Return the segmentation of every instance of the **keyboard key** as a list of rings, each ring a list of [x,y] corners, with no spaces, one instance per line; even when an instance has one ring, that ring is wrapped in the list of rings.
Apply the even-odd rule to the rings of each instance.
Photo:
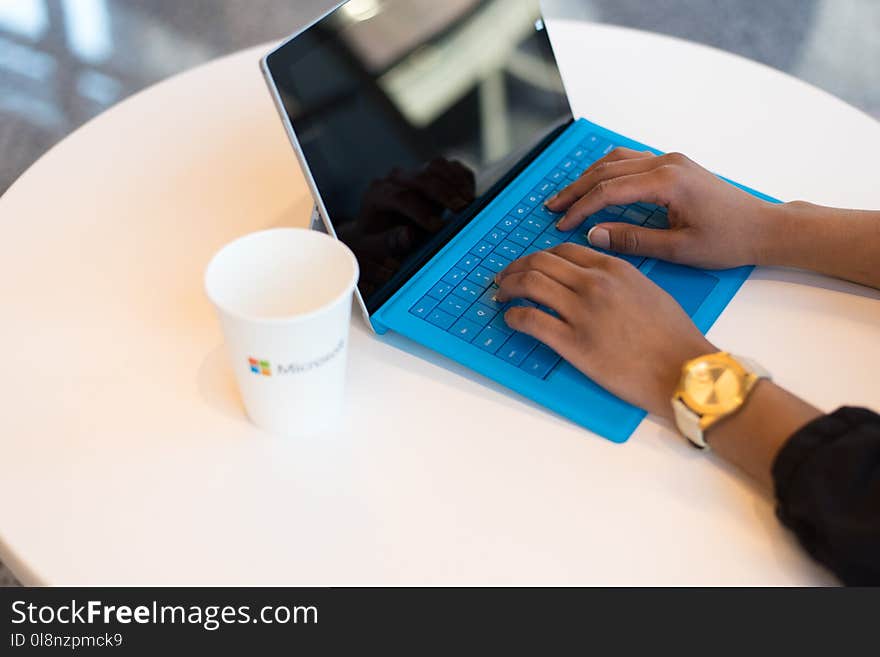
[[[590,246],[587,236],[587,231],[582,229],[573,232],[566,241],[570,243],[577,244],[581,246]]]
[[[577,169],[578,164],[576,160],[571,158],[564,160],[560,167],[561,169],[567,172],[571,172]]]
[[[545,230],[550,223],[550,220],[542,216],[533,214],[521,223],[521,227],[534,233],[539,234]]]
[[[612,143],[608,143],[603,147],[597,149],[599,153],[600,158],[605,156],[611,153],[617,146]]]
[[[593,150],[599,143],[599,137],[595,134],[590,133],[581,143],[581,145],[588,150]]]
[[[467,277],[468,272],[458,268],[452,268],[442,279],[442,281],[447,283],[454,287],[456,286]]]
[[[564,215],[561,213],[554,212],[542,205],[533,211],[532,216],[549,223],[555,224]]]
[[[503,240],[507,233],[508,232],[495,228],[486,235],[483,239],[486,242],[493,244],[498,244]]]
[[[510,264],[511,260],[505,258],[497,254],[493,253],[482,262],[483,266],[496,274],[506,268]]]
[[[574,150],[569,156],[571,158],[575,160],[582,160],[586,158],[588,154],[589,150],[587,147],[582,146]]]
[[[522,204],[517,205],[513,212],[511,214],[521,219],[526,217],[531,211],[533,206],[528,204],[520,203]]]
[[[439,309],[433,309],[426,320],[444,330],[447,330],[455,321],[455,317]]]
[[[482,327],[481,327],[466,319],[462,318],[455,323],[450,332],[459,338],[469,342],[479,333]]]
[[[482,241],[475,246],[475,247],[471,249],[471,254],[475,255],[480,258],[484,257],[486,255],[493,250],[493,244],[485,241]]]
[[[650,216],[645,224],[648,227],[662,229],[667,229],[669,225],[668,215],[666,211],[659,211],[654,213]]]
[[[534,244],[538,249],[545,250],[556,246],[563,243],[565,237],[561,237],[551,234],[543,233]]]
[[[498,311],[481,303],[475,303],[467,310],[463,316],[466,319],[480,326],[481,328],[486,326],[494,318]]]
[[[456,267],[468,273],[474,269],[481,261],[479,257],[469,254],[460,260]]]
[[[547,176],[547,180],[554,184],[558,185],[563,183],[566,178],[566,173],[563,169],[559,168],[553,171]]]
[[[592,226],[600,223],[609,222],[613,222],[620,221],[620,215],[614,215],[607,213],[604,209],[588,217],[587,223]]]
[[[450,294],[438,307],[438,309],[454,318],[460,317],[469,306],[471,301],[460,298],[454,294]]]
[[[551,223],[538,237],[533,243],[534,247],[538,245],[542,238],[549,236],[558,238],[563,241],[565,240],[572,231],[561,231],[557,228],[555,223]]]
[[[533,207],[543,201],[545,197],[534,191],[533,191],[521,202],[528,205],[531,207]]]
[[[472,302],[477,300],[487,287],[478,285],[469,281],[466,281],[457,287],[454,293],[455,295]]]
[[[432,310],[437,306],[438,301],[429,296],[425,296],[416,304],[410,309],[410,313],[418,317],[427,318]]]
[[[533,193],[539,195],[544,198],[548,197],[556,188],[554,184],[549,181],[542,181],[533,191]]]
[[[479,300],[480,303],[496,311],[500,311],[504,306],[504,304],[495,300],[494,297],[498,289],[497,285],[493,284],[483,293]]]
[[[544,230],[542,236],[547,235],[560,238],[564,241],[574,230],[574,229],[564,231],[557,229],[557,222],[551,222],[549,226]]]
[[[537,238],[537,233],[531,232],[520,226],[511,233],[510,240],[521,247],[525,247],[531,244]]]
[[[509,335],[513,333],[513,329],[509,327],[504,318],[504,313],[499,313],[489,322],[489,327],[505,335]]]
[[[523,362],[520,368],[530,374],[542,379],[547,376],[561,359],[561,357],[545,345],[539,344],[534,350]]]
[[[507,338],[508,335],[490,326],[482,330],[473,343],[480,348],[490,353],[495,354]]]
[[[494,274],[483,266],[478,266],[466,279],[480,285],[484,288],[490,285],[494,280]]]
[[[634,206],[627,208],[621,216],[625,221],[639,225],[642,225],[648,218],[650,214],[644,210]]]
[[[604,209],[604,213],[605,212],[613,216],[620,216],[625,212],[626,208],[619,206],[609,206]]]
[[[453,286],[445,282],[441,281],[434,286],[427,294],[437,300],[441,300],[449,293]]]
[[[520,222],[520,218],[512,215],[508,215],[495,227],[498,229],[503,230],[508,232],[514,229]]]
[[[510,241],[506,241],[496,248],[496,253],[505,258],[507,258],[512,261],[518,258],[524,250],[524,248]]]
[[[504,360],[518,367],[527,357],[537,343],[535,339],[522,333],[513,333],[497,354],[497,355]]]

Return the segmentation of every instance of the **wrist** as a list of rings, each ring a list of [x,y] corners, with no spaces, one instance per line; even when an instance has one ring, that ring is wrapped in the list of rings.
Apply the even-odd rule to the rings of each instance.
[[[810,219],[816,206],[802,201],[795,201],[782,204],[765,203],[761,209],[755,244],[754,262],[758,265],[767,266],[800,266],[805,253],[815,248],[814,223]]]
[[[790,234],[795,212],[789,203],[781,204],[762,201],[758,212],[752,244],[752,262],[757,265],[766,266],[777,265],[783,256],[781,251],[786,245],[786,236]]]
[[[652,411],[657,415],[671,421],[675,418],[672,404],[672,399],[681,380],[684,366],[688,362],[696,358],[718,352],[720,350],[707,340],[700,334],[701,339],[680,343],[671,350],[660,371],[658,384],[659,396],[656,406]]]

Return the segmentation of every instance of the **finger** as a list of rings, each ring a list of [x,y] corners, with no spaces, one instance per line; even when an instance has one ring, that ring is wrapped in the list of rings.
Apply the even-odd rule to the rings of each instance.
[[[658,157],[652,151],[642,151],[631,149],[624,147],[617,147],[608,154],[597,160],[582,171],[581,175],[598,167],[604,164],[614,162],[633,159],[646,159]]]
[[[649,171],[605,179],[596,183],[576,202],[571,206],[558,224],[559,230],[569,230],[579,225],[587,217],[608,206],[633,203],[641,201],[661,205],[668,205],[668,192],[666,188],[668,179],[664,174],[665,168],[661,166]]]
[[[639,227],[616,222],[599,224],[592,228],[587,235],[588,240],[592,246],[619,253],[638,255],[670,261],[675,261],[681,250],[684,234],[681,230],[671,229],[662,229]]]
[[[549,314],[536,308],[526,307],[513,307],[506,312],[504,318],[509,327],[517,331],[527,334],[545,344],[558,353],[561,353],[572,340],[572,329],[568,324]]]
[[[614,257],[599,252],[591,248],[571,243],[565,243],[546,251],[568,261],[581,268],[601,268]]]
[[[538,271],[548,276],[571,290],[577,290],[579,281],[583,278],[583,267],[577,265],[569,259],[564,258],[548,250],[544,250],[516,260],[496,276],[496,283],[500,284],[507,276],[526,272],[531,270]]]
[[[608,154],[597,160],[585,170],[589,170],[594,167],[603,163],[629,159],[638,159],[650,157],[655,157],[654,153],[650,151],[641,151],[624,147],[617,147]]]
[[[658,160],[651,152],[638,157],[619,158],[615,160],[601,160],[587,170],[576,180],[546,203],[549,210],[556,212],[566,211],[579,199],[601,181],[652,170],[658,166]]]
[[[569,288],[540,271],[534,270],[511,274],[503,278],[495,295],[496,300],[503,303],[512,299],[520,298],[529,300],[552,309],[559,313],[563,318],[570,317],[573,309],[579,302],[576,294]]]
[[[596,161],[593,166],[600,163],[627,159],[651,157],[655,157],[655,154],[651,151],[645,151],[627,148],[628,147],[617,147],[608,154]]]

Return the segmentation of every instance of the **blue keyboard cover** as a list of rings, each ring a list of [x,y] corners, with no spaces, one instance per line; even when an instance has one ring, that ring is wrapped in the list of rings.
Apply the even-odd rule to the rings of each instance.
[[[578,178],[585,169],[618,146],[654,150],[581,119],[564,133],[415,277],[373,316],[374,327],[381,333],[388,327],[417,340],[538,401],[611,440],[624,442],[644,416],[644,412],[607,393],[568,365],[554,351],[529,336],[511,330],[504,321],[505,310],[515,305],[528,305],[553,313],[523,298],[502,304],[495,300],[494,276],[519,257],[567,242],[589,247],[585,234],[597,223],[618,221],[661,229],[669,226],[665,208],[643,203],[609,207],[590,217],[575,230],[561,232],[555,227],[561,215],[550,212],[544,205],[545,200]],[[610,254],[627,260],[675,296],[705,332],[749,274],[750,268],[708,273],[633,256]],[[545,394],[549,381],[558,378],[561,386],[575,387],[568,400]],[[403,311],[418,321],[414,324],[400,316]],[[577,403],[592,405],[586,412],[577,408]],[[443,340],[436,328],[452,338]]]

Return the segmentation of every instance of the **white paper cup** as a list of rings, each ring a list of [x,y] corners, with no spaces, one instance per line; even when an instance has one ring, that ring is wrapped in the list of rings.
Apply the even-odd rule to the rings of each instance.
[[[232,242],[215,255],[208,266],[205,276],[206,293],[217,309],[231,361],[247,413],[254,424],[275,434],[292,436],[311,435],[334,428],[341,417],[346,369],[352,295],[358,278],[358,265],[353,253],[342,243],[332,237],[312,230],[283,228],[254,233]]]

